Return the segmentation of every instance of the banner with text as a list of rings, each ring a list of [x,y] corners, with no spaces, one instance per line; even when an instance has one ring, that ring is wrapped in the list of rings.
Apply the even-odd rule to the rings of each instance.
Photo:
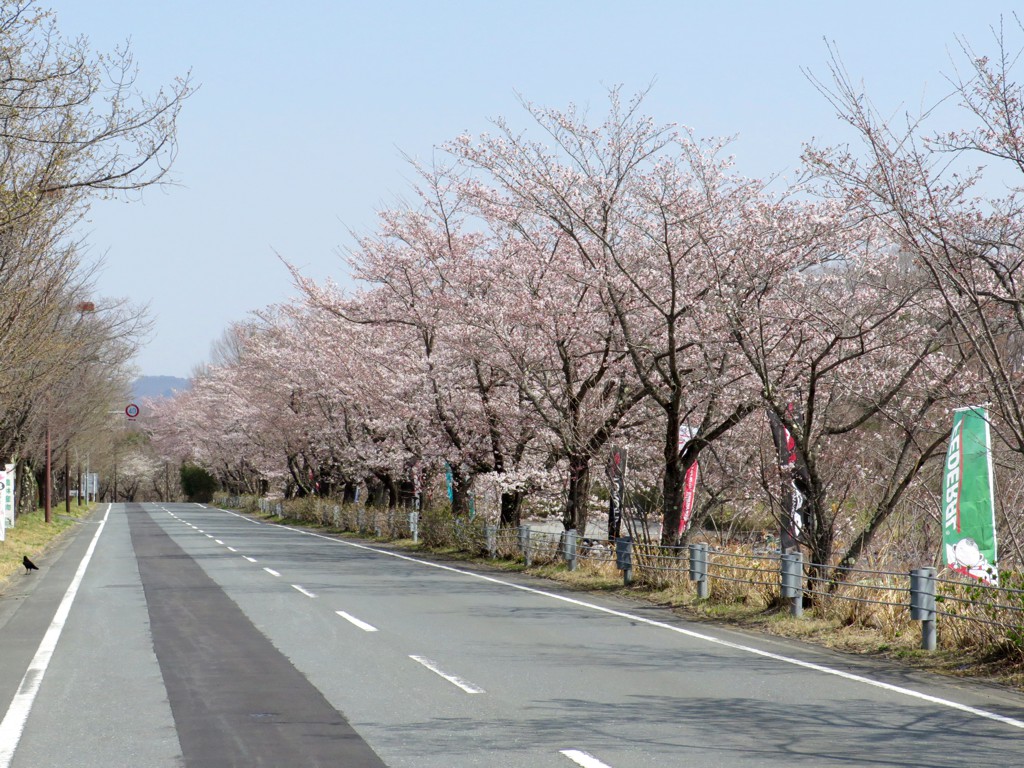
[[[6,537],[6,528],[14,526],[14,496],[15,476],[14,465],[6,465],[0,472],[0,541],[4,541]]]
[[[943,522],[943,560],[950,569],[990,584],[998,583],[997,548],[995,524],[994,483],[990,427],[986,410],[982,405],[956,410],[945,463],[942,488]]]
[[[691,521],[695,502],[699,470],[697,462],[695,462],[685,471],[682,500],[678,534],[682,536],[688,528]],[[696,429],[687,425],[679,425],[679,450],[681,454],[687,443],[696,436]]]
[[[613,541],[620,537],[624,502],[625,478],[627,459],[627,452],[625,448],[613,448],[606,469],[609,480],[609,504],[608,527],[608,539]]]
[[[6,464],[0,472],[0,478],[2,478],[3,487],[0,491],[0,512],[5,520],[6,527],[10,528],[15,526],[15,498],[16,476],[16,464]]]
[[[806,499],[805,490],[809,484],[806,468],[800,460],[794,436],[776,413],[768,412],[770,425],[778,456],[780,471],[783,477],[780,501],[781,511],[781,525],[780,536],[781,552],[786,553],[799,551],[801,538],[805,522],[804,510]],[[787,415],[798,425],[800,421],[792,404],[787,407]]]

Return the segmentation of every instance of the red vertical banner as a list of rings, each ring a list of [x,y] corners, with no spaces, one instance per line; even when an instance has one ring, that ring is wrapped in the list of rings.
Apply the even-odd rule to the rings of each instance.
[[[687,529],[691,521],[695,502],[697,485],[699,474],[699,468],[696,461],[685,472],[678,534],[681,536]],[[695,429],[686,425],[680,425],[679,432],[679,450],[681,454],[688,443],[697,434]]]

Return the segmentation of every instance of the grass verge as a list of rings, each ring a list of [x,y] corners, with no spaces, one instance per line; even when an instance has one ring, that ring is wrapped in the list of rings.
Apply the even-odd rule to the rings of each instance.
[[[78,520],[87,516],[95,504],[79,506],[72,504],[70,514],[66,514],[61,507],[51,509],[51,522],[46,524],[44,512],[41,508],[33,512],[19,516],[14,527],[6,529],[6,540],[0,543],[0,591],[15,572],[22,568],[22,557],[26,555],[33,560],[47,549]]]

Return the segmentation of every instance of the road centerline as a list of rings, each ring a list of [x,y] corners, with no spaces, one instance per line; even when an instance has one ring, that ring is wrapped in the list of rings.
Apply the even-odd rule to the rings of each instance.
[[[573,749],[566,749],[559,752],[583,768],[611,768],[607,764],[582,751]]]
[[[379,630],[372,625],[359,619],[344,611],[337,610],[336,614],[357,627],[367,632],[376,632]]]
[[[423,666],[427,669],[469,694],[478,694],[485,693],[485,690],[456,676],[443,671],[434,661],[418,655],[409,655],[410,658]]]

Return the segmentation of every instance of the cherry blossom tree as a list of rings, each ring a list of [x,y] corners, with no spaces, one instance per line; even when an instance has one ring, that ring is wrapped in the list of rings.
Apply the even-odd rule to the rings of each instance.
[[[975,51],[967,41],[959,41],[966,66],[948,78],[952,90],[946,102],[958,105],[967,126],[954,129],[932,127],[944,112],[930,109],[899,121],[884,117],[834,54],[830,65],[831,82],[814,80],[860,143],[852,147],[807,147],[806,159],[826,195],[849,200],[863,217],[873,220],[915,265],[928,277],[944,301],[953,337],[971,355],[971,368],[982,372],[988,389],[981,397],[994,403],[993,431],[1017,453],[1024,453],[1024,403],[1021,399],[1021,341],[1024,337],[1024,286],[1021,281],[1024,216],[1021,186],[1016,176],[1024,167],[1024,93],[1013,72],[1018,56],[1002,26],[995,33],[995,55],[991,58]]]
[[[592,461],[621,429],[630,425],[623,422],[646,395],[634,378],[622,346],[618,326],[567,241],[557,230],[530,228],[531,221],[491,219],[487,220],[491,233],[487,291],[473,291],[475,298],[467,307],[467,323],[482,333],[483,342],[491,347],[492,364],[504,370],[515,385],[525,408],[529,410],[527,423],[535,423],[539,441],[545,444],[544,466],[551,471],[565,463],[568,476],[561,520],[566,529],[586,530],[590,497]]]
[[[487,269],[483,236],[467,228],[457,197],[450,194],[443,177],[427,175],[420,195],[422,210],[397,209],[381,212],[381,227],[377,235],[362,238],[352,259],[353,275],[373,287],[351,298],[341,297],[294,272],[296,281],[308,298],[310,305],[353,323],[393,327],[398,342],[390,353],[418,376],[420,386],[410,389],[411,406],[426,417],[420,435],[428,455],[448,465],[452,480],[452,505],[457,515],[470,512],[474,476],[493,471],[513,479],[502,495],[503,518],[507,523],[517,518],[523,490],[514,477],[533,432],[518,419],[508,415],[520,413],[521,401],[504,370],[494,365],[474,337],[474,330],[462,320],[469,295],[486,289],[486,282],[476,278]]]
[[[774,258],[780,248],[771,241],[778,202],[767,193],[763,184],[739,178],[721,156],[725,143],[697,139],[693,132],[657,125],[639,114],[643,93],[625,105],[613,89],[606,121],[593,128],[575,107],[564,112],[525,105],[551,144],[528,139],[502,120],[496,121],[497,135],[458,138],[446,148],[477,175],[464,187],[482,215],[516,221],[529,217],[558,233],[579,260],[584,281],[599,295],[617,324],[622,348],[645,395],[658,405],[663,415],[663,542],[677,544],[683,478],[699,453],[756,409],[757,392],[747,386],[745,369],[736,367],[727,321],[711,299],[714,284],[731,278],[719,271],[735,247],[765,248],[764,259]],[[680,427],[686,423],[698,425],[697,437],[680,446]],[[797,219],[780,215],[781,226]],[[743,242],[755,230],[761,239]]]
[[[784,477],[801,503],[802,526],[794,538],[809,549],[812,562],[829,567],[838,538],[846,548],[840,562],[853,565],[918,476],[923,465],[938,452],[945,440],[944,418],[952,396],[963,393],[965,361],[949,338],[949,324],[942,310],[941,299],[921,273],[905,264],[897,250],[871,236],[871,228],[858,227],[837,230],[835,239],[815,241],[825,249],[759,285],[751,279],[747,293],[720,296],[723,308],[732,318],[733,336],[760,385],[766,409],[791,435],[796,460]],[[744,265],[751,273],[766,274],[761,260]]]

